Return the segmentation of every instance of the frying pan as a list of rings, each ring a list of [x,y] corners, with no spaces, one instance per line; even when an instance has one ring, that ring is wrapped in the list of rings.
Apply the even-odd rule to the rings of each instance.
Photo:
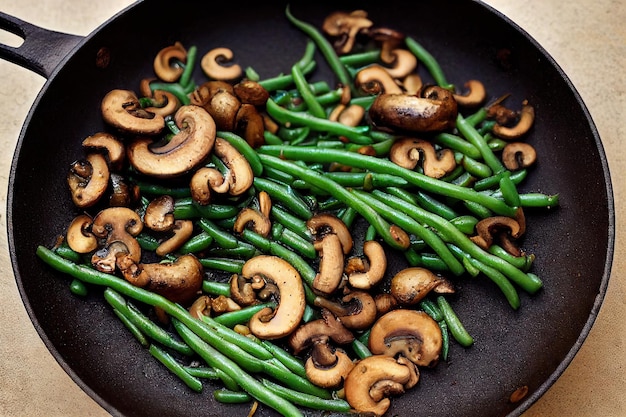
[[[613,199],[606,158],[594,124],[574,87],[551,57],[515,24],[480,2],[447,0],[416,2],[346,2],[329,7],[312,4],[292,4],[293,13],[318,26],[328,13],[337,9],[366,9],[377,26],[390,26],[413,36],[437,56],[450,81],[459,84],[470,78],[480,78],[495,96],[507,92],[515,99],[528,99],[537,109],[536,125],[528,140],[535,146],[541,158],[521,190],[560,193],[559,209],[527,212],[529,229],[523,244],[527,251],[538,254],[533,271],[544,279],[544,289],[531,297],[521,292],[522,308],[514,312],[490,282],[484,279],[458,281],[459,292],[451,301],[477,342],[468,350],[453,344],[448,362],[422,372],[422,380],[410,393],[394,400],[388,415],[479,416],[521,415],[561,375],[585,339],[597,315],[607,287],[612,259],[615,229]],[[17,283],[29,315],[47,347],[72,378],[112,415],[176,415],[202,412],[205,416],[245,415],[249,408],[217,404],[209,394],[193,394],[142,349],[106,306],[99,291],[93,291],[84,299],[69,294],[67,278],[50,270],[34,256],[38,244],[51,245],[75,214],[64,181],[68,165],[82,153],[81,139],[105,128],[97,110],[103,94],[114,88],[131,88],[152,71],[151,60],[159,49],[178,40],[203,52],[219,45],[233,48],[240,63],[252,66],[264,77],[287,71],[304,50],[305,38],[284,19],[284,3],[235,11],[225,5],[212,5],[191,1],[173,8],[169,2],[155,0],[132,5],[85,38],[47,31],[8,16],[2,16],[2,26],[27,38],[19,50],[1,48],[1,56],[49,78],[28,115],[19,139],[10,174],[7,213],[10,251]],[[521,386],[529,386],[529,395],[520,403],[510,404],[509,395]],[[314,76],[329,80],[332,74],[321,65]],[[264,407],[258,415],[276,415]]]

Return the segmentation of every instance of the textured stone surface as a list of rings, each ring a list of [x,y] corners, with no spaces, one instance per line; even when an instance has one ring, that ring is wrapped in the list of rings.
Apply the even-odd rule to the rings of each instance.
[[[617,235],[612,277],[606,299],[591,333],[572,363],[557,382],[524,416],[528,417],[553,416],[583,417],[594,415],[609,417],[626,416],[626,401],[623,393],[626,386],[626,293],[625,213],[626,183],[622,180],[626,174],[626,147],[623,142],[626,132],[626,33],[623,23],[626,19],[626,9],[622,0],[578,0],[570,3],[557,0],[528,0],[523,2],[504,0],[486,0],[488,4],[501,11],[535,38],[554,58],[574,84],[588,107],[597,126],[608,156],[616,201]],[[0,360],[0,416],[103,416],[107,414],[76,385],[49,354],[26,315],[11,270],[6,237],[4,231],[0,237]],[[10,63],[0,61],[0,142],[4,150],[0,156],[0,227],[6,229],[6,189],[13,150],[22,125],[29,109],[45,80],[41,77]],[[102,3],[73,0],[22,0],[9,3],[0,0],[0,10],[41,26],[63,32],[86,35],[131,2],[127,0],[111,0]],[[0,42],[15,42],[16,38],[0,32]]]

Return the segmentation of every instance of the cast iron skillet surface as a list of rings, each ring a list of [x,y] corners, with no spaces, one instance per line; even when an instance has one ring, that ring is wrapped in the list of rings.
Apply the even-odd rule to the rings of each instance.
[[[292,5],[293,14],[318,26],[330,11],[366,9],[376,26],[390,26],[413,36],[438,58],[450,82],[461,85],[470,78],[482,79],[493,98],[511,92],[511,106],[527,98],[536,108],[537,120],[528,141],[538,149],[539,163],[531,172],[522,190],[560,194],[560,207],[555,210],[527,211],[529,228],[522,246],[538,256],[533,269],[544,281],[544,289],[532,297],[521,292],[522,308],[513,312],[495,286],[484,278],[458,280],[458,293],[450,300],[476,341],[468,350],[453,343],[448,362],[442,362],[434,370],[423,370],[418,386],[394,401],[388,415],[477,416],[519,415],[541,396],[566,368],[587,335],[599,309],[606,289],[612,257],[614,234],[613,199],[606,160],[598,134],[580,97],[554,61],[521,29],[485,5],[471,1],[435,0],[419,2],[353,2],[326,7],[312,2]],[[112,88],[136,89],[141,78],[152,74],[151,61],[159,49],[176,41],[197,46],[200,53],[218,46],[229,46],[242,66],[253,66],[263,78],[286,72],[304,51],[306,38],[284,18],[284,4],[232,8],[227,2],[186,2],[175,7],[168,1],[153,0],[135,5],[115,17],[80,42],[51,75],[28,116],[18,144],[11,171],[8,210],[8,229],[11,254],[21,295],[38,332],[59,363],[85,391],[113,415],[139,416],[200,414],[208,416],[246,415],[250,406],[227,406],[214,402],[209,383],[202,394],[192,393],[134,340],[103,301],[101,290],[93,288],[85,299],[70,295],[67,278],[42,265],[34,253],[38,244],[52,245],[76,213],[64,182],[69,164],[83,154],[80,143],[88,135],[105,129],[98,110],[101,98]],[[521,386],[529,386],[529,395],[516,405],[509,402],[509,395]],[[104,47],[111,55],[107,68],[96,67],[96,55]],[[315,78],[333,79],[321,59]],[[256,415],[270,416],[276,413],[263,407]]]

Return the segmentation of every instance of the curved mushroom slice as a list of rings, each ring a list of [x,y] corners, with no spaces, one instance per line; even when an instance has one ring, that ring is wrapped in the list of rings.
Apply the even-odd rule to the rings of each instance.
[[[327,234],[321,241],[317,241],[313,244],[319,255],[319,270],[314,279],[312,286],[314,290],[322,294],[327,295],[332,294],[339,286],[343,277],[344,257],[342,249],[342,245],[339,237],[335,234]]]
[[[125,159],[125,148],[122,142],[110,133],[103,132],[99,132],[84,139],[82,143],[82,147],[92,150],[105,151],[109,166],[112,171],[117,171],[121,170]]]
[[[249,322],[250,331],[256,336],[262,339],[274,339],[284,337],[292,332],[299,324],[303,316],[306,303],[304,289],[301,277],[297,270],[286,261],[276,256],[260,255],[249,260],[244,264],[241,274],[245,277],[262,276],[266,282],[270,282],[278,288],[278,307],[274,310],[268,307],[261,310],[252,317]]]
[[[171,230],[174,226],[175,219],[174,218],[174,198],[169,195],[162,195],[150,201],[146,208],[143,221],[146,227],[154,231],[161,232]]]
[[[81,214],[74,218],[68,228],[66,235],[66,241],[69,247],[74,251],[78,253],[88,253],[98,249],[98,240],[90,231],[93,220],[88,214]]]
[[[124,132],[134,134],[155,135],[161,132],[165,126],[165,121],[163,117],[147,111],[143,109],[135,93],[129,90],[115,89],[106,94],[101,103],[101,110],[103,118],[110,125]]]
[[[141,258],[141,248],[135,237],[143,230],[143,223],[138,214],[129,208],[121,207],[112,207],[103,210],[96,215],[92,224],[92,233],[99,238],[105,239],[107,245],[113,242],[122,242],[124,245],[130,257],[133,261],[138,262]]]
[[[244,104],[250,104],[254,106],[261,106],[265,105],[270,95],[268,91],[259,83],[248,79],[244,79],[233,86],[234,93],[240,100]]]
[[[341,345],[351,343],[354,339],[353,333],[346,328],[338,318],[333,315],[328,309],[321,309],[322,318],[308,322],[302,325],[289,335],[288,342],[296,355],[317,343],[326,343],[331,340],[337,344]]]
[[[401,363],[390,356],[374,355],[359,361],[348,375],[344,384],[344,390],[346,398],[351,407],[360,413],[371,413],[376,416],[383,416],[390,407],[391,402],[388,396],[401,394],[417,383],[416,378],[419,374],[413,363]]]
[[[403,95],[403,91],[396,81],[386,69],[380,65],[376,64],[372,64],[360,70],[355,77],[355,86],[367,94],[384,94]]]
[[[261,236],[266,237],[270,234],[272,226],[268,217],[259,211],[251,208],[244,208],[238,215],[233,226],[233,231],[237,233],[242,233],[244,229],[250,225],[250,227],[253,231]]]
[[[156,90],[146,97],[150,97],[151,105],[144,108],[147,111],[159,115],[163,117],[169,116],[175,113],[181,106],[181,104],[177,97],[172,93],[168,91],[160,90]]]
[[[451,282],[443,278],[436,275],[427,269],[419,267],[409,267],[398,272],[392,279],[390,285],[390,294],[402,305],[414,305],[423,299],[431,290],[440,293],[452,293],[455,291]]]
[[[184,67],[178,64],[177,62],[186,62],[187,56],[187,51],[180,42],[175,42],[175,43],[160,50],[154,58],[153,67],[155,73],[160,80],[170,83],[177,81],[184,71]]]
[[[97,153],[91,153],[83,160],[77,161],[72,164],[68,173],[67,180],[69,188],[71,192],[73,203],[80,208],[85,208],[93,206],[101,199],[108,187],[110,172],[105,157]]]
[[[378,284],[383,278],[387,268],[387,261],[385,251],[381,244],[374,240],[369,240],[364,243],[363,248],[363,252],[368,261],[363,263],[363,268],[358,270],[351,271],[348,275],[348,280],[351,286],[358,289],[369,289]]]
[[[422,168],[425,175],[434,178],[441,178],[456,168],[456,162],[454,152],[448,148],[437,151],[431,143],[425,140],[414,138],[403,138],[394,142],[389,154],[390,160],[403,167],[412,170],[416,167],[419,161],[422,160]]]
[[[127,155],[130,162],[135,169],[144,174],[159,178],[167,178],[179,176],[186,173],[196,167],[207,157],[214,147],[216,131],[216,126],[212,117],[202,107],[191,105],[180,107],[175,117],[175,123],[183,129],[171,139],[169,143],[161,147],[151,147],[152,141],[145,138],[141,138],[131,143],[127,148]]]
[[[475,226],[477,234],[469,238],[484,250],[488,250],[493,243],[496,237],[505,250],[515,256],[521,256],[521,249],[510,239],[517,239],[523,235],[525,231],[525,221],[522,212],[520,208],[516,219],[504,216],[493,216],[480,220]]]
[[[353,241],[349,230],[343,221],[335,215],[328,213],[318,213],[310,218],[306,223],[307,227],[313,236],[320,240],[327,234],[336,234],[340,240],[342,249],[344,254],[348,254],[352,249],[353,245]]]
[[[175,252],[177,250],[185,244],[193,234],[193,222],[190,220],[176,220],[171,229],[174,235],[159,244],[155,251],[157,255],[162,256]]]
[[[371,39],[380,44],[380,60],[386,64],[392,64],[396,57],[392,52],[404,44],[406,37],[403,33],[397,30],[386,27],[376,27],[367,32]]]
[[[397,94],[381,94],[374,101],[370,107],[369,114],[372,123],[379,128],[387,128],[393,130],[412,132],[437,132],[454,128],[458,111],[457,103],[450,91],[437,86],[426,86],[420,90],[419,95]]]
[[[413,53],[405,49],[395,49],[390,52],[392,59],[389,63],[392,67],[385,67],[386,70],[392,78],[401,79],[411,74],[417,67],[417,58]]]
[[[533,146],[527,143],[519,142],[510,142],[503,148],[501,157],[504,165],[508,169],[514,171],[528,167],[535,163],[537,157],[537,153]]]
[[[377,307],[374,299],[369,293],[362,291],[352,291],[341,298],[339,302],[329,300],[323,297],[316,297],[314,301],[315,306],[326,309],[333,313],[346,328],[354,330],[363,330],[368,328],[375,322],[377,315]]]
[[[466,107],[475,107],[483,103],[487,95],[486,90],[482,82],[475,80],[470,80],[465,83],[465,87],[469,90],[465,95],[454,94],[454,98],[459,105]]]
[[[137,263],[128,256],[118,256],[117,265],[126,280],[134,285],[146,288],[157,293],[174,302],[186,304],[192,301],[198,294],[201,289],[204,274],[202,265],[194,255],[188,254],[181,256],[173,262],[159,263]]]
[[[236,113],[234,131],[240,134],[252,148],[257,148],[265,143],[264,133],[265,129],[263,118],[254,105],[250,104],[242,104]]]
[[[418,366],[432,367],[437,364],[441,353],[443,343],[441,330],[437,322],[424,312],[405,309],[397,309],[383,315],[375,322],[371,329],[369,341],[369,348],[372,353],[390,356],[402,355]]]
[[[206,76],[214,80],[233,80],[242,76],[243,71],[240,65],[234,64],[227,66],[221,64],[232,60],[234,56],[233,52],[230,48],[220,47],[211,50],[204,55],[201,60],[201,67]]]
[[[367,12],[360,10],[356,10],[349,13],[340,11],[332,13],[326,17],[322,25],[322,31],[328,35],[335,38],[334,48],[338,54],[346,54],[350,52],[354,45],[357,35],[371,27],[374,23],[367,18]]]
[[[190,190],[192,199],[201,205],[208,205],[211,199],[212,191],[219,193],[224,193],[228,191],[229,184],[224,181],[224,178],[218,170],[214,168],[203,167],[196,170],[190,181]]]
[[[354,363],[350,357],[342,350],[333,348],[325,343],[314,344],[310,357],[305,361],[305,370],[307,379],[314,384],[324,388],[335,389],[340,387],[349,373],[354,368]]]
[[[498,123],[494,126],[493,131],[494,134],[499,137],[506,140],[514,140],[519,138],[528,132],[531,128],[534,122],[535,114],[533,106],[529,104],[527,100],[524,100],[522,104],[522,108],[519,114],[519,118],[516,125],[511,127]]]
[[[141,193],[138,185],[129,183],[126,177],[117,173],[110,173],[110,179],[111,191],[109,197],[109,206],[114,207],[129,207],[134,205],[141,197]]]

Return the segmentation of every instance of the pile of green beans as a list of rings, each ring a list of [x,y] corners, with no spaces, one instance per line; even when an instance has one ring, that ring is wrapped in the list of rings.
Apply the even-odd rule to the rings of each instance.
[[[408,266],[422,266],[454,279],[483,276],[492,281],[514,310],[520,307],[519,289],[532,295],[541,289],[542,281],[530,271],[535,255],[512,256],[496,244],[485,251],[471,240],[477,221],[495,215],[514,217],[520,208],[550,208],[558,205],[558,196],[535,193],[519,193],[518,187],[526,177],[527,170],[507,171],[497,155],[504,145],[490,133],[494,123],[486,119],[485,108],[457,117],[455,131],[434,134],[431,141],[440,149],[452,149],[459,164],[453,172],[438,180],[424,175],[420,168],[409,170],[389,161],[388,154],[396,135],[375,130],[364,121],[358,126],[346,126],[327,118],[342,97],[341,88],[333,89],[327,81],[310,82],[309,77],[320,64],[313,59],[318,50],[340,84],[352,88],[352,103],[368,108],[374,97],[358,93],[353,80],[360,67],[378,62],[379,50],[364,51],[339,57],[319,29],[294,17],[287,8],[286,17],[309,38],[301,59],[294,63],[289,74],[256,80],[271,94],[264,109],[280,128],[265,132],[266,144],[254,150],[234,132],[221,131],[217,134],[233,145],[249,162],[255,178],[251,190],[239,198],[220,198],[205,207],[191,200],[189,187],[150,180],[130,171],[127,178],[142,191],[142,212],[152,197],[169,195],[175,198],[174,218],[194,221],[196,233],[176,253],[195,253],[208,273],[201,291],[210,296],[230,296],[229,276],[240,273],[246,260],[263,253],[282,257],[297,269],[303,280],[307,301],[304,322],[319,317],[313,288],[318,258],[306,221],[319,212],[332,212],[352,229],[360,222],[366,240],[376,239],[404,255]],[[350,412],[350,405],[332,392],[313,385],[306,378],[303,361],[276,343],[241,335],[232,328],[245,323],[263,307],[275,307],[278,299],[214,317],[193,318],[187,310],[159,295],[137,287],[116,276],[95,271],[83,257],[62,244],[51,250],[40,245],[36,254],[47,264],[72,278],[71,292],[86,297],[89,285],[103,287],[105,301],[142,346],[193,391],[202,392],[205,380],[220,381],[224,388],[213,392],[215,400],[226,403],[245,403],[257,400],[286,416],[303,416],[299,407],[336,412]],[[467,348],[475,342],[443,294],[424,298],[418,306],[439,323],[444,341],[442,359],[448,359],[451,340]],[[267,238],[247,229],[239,235],[232,231],[235,218],[244,207],[258,208],[257,195],[261,191],[270,195],[272,231]],[[182,79],[175,83],[153,82],[150,88],[172,91],[184,105],[189,103],[189,95],[199,83],[193,77],[197,49],[191,46]],[[434,84],[454,90],[434,56],[411,37],[406,37],[404,46],[422,62]],[[371,355],[367,347],[368,331],[362,331],[350,346],[356,359]],[[172,325],[167,328],[151,320],[144,312],[147,306],[158,308],[171,317]],[[154,251],[159,244],[158,237],[144,231],[137,238],[143,250]],[[410,235],[410,247],[403,246],[392,231],[395,225]],[[201,358],[203,366],[191,366],[185,358]],[[177,254],[167,255],[164,260],[174,260]],[[246,73],[258,77],[252,67]]]

